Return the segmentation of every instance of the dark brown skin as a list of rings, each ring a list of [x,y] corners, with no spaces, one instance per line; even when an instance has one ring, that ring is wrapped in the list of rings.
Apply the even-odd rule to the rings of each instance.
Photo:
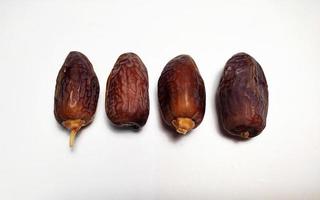
[[[149,100],[148,87],[149,87],[147,70],[143,62],[136,54],[132,53],[126,53],[121,55],[116,62],[107,80],[106,93],[105,105],[106,113],[111,122],[116,126],[121,127],[129,127],[134,129],[138,129],[145,125],[149,115]]]
[[[217,96],[217,100],[219,120],[223,128],[227,133],[242,139],[246,139],[257,136],[265,128],[268,108],[268,88],[266,79],[263,70],[257,61],[249,55],[245,53],[239,53],[231,57],[226,64],[224,70],[218,89]]]
[[[166,125],[173,129],[178,133],[185,134],[198,126],[201,122],[204,116],[205,110],[205,103],[206,99],[204,82],[193,59],[188,55],[180,55],[170,60],[163,70],[158,82],[158,96],[162,118]]]
[[[72,147],[74,143],[75,137],[78,132],[82,127],[86,126],[92,122],[96,110],[99,93],[99,83],[92,65],[86,56],[79,52],[71,51],[67,57],[62,67],[59,72],[56,82],[54,105],[54,112],[56,120],[63,126],[71,131],[70,136],[70,147]]]

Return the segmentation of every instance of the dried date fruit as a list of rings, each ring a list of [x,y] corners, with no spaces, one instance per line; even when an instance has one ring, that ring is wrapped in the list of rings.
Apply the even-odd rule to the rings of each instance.
[[[198,126],[201,122],[204,116],[206,98],[204,82],[194,61],[189,55],[179,55],[168,62],[163,70],[158,82],[158,97],[160,108],[162,118],[166,125],[175,130],[181,134],[185,134]]]
[[[217,104],[219,120],[223,128],[227,133],[240,138],[247,139],[256,136],[263,131],[266,125],[266,121],[268,108],[268,88],[266,79],[263,70],[257,61],[249,55],[245,53],[238,53],[230,58],[227,62],[218,88],[217,97]]]
[[[56,120],[63,126],[71,131],[69,143],[70,147],[74,146],[74,141],[77,133],[82,127],[86,126],[92,122],[96,110],[99,93],[99,83],[92,65],[86,56],[79,52],[74,51],[70,52],[58,74],[56,81],[54,104],[54,112]]]
[[[148,80],[148,73],[146,68],[139,56],[133,53],[125,53],[120,55],[115,64],[107,80],[106,93],[105,105],[106,113],[111,122],[115,125],[119,127],[129,127],[134,129],[138,129],[142,127],[146,122],[148,118],[149,112],[149,96],[148,89],[149,85]]]

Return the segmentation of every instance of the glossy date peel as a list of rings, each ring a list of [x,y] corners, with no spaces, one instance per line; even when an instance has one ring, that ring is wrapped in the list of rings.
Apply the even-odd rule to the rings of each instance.
[[[194,61],[189,55],[179,55],[168,62],[162,72],[158,82],[158,97],[160,108],[161,116],[166,125],[180,134],[185,134],[198,126],[204,118],[206,98],[204,82]]]

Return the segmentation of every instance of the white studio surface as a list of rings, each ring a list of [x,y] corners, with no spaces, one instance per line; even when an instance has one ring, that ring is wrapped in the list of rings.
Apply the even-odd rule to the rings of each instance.
[[[0,200],[37,200],[138,199],[173,199],[253,199],[320,199],[320,69],[319,65],[320,51],[320,1],[284,1],[201,1],[150,1],[146,0],[134,1],[48,1],[32,0],[28,1],[2,0],[0,4],[0,114]],[[219,132],[214,101],[214,97],[224,65],[231,56],[239,52],[246,52],[253,56],[263,67],[269,86],[269,111],[266,129],[257,137],[245,142],[238,142],[225,137]],[[157,102],[157,82],[163,68],[168,61],[179,54],[190,54],[197,64],[206,86],[206,111],[204,119],[200,126],[188,135],[177,140],[162,127]],[[68,53],[73,50],[81,51],[91,60],[100,83],[100,96],[94,122],[77,137],[74,150],[70,150],[68,144],[68,131],[61,128],[54,118],[53,109],[55,83],[58,72]],[[147,123],[140,132],[120,131],[110,126],[105,113],[104,104],[106,80],[119,54],[132,51],[139,55],[149,71],[150,114]]]

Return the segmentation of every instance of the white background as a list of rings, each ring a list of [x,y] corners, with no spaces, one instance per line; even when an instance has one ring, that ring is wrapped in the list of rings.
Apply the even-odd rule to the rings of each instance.
[[[0,113],[0,199],[50,200],[125,199],[270,199],[320,199],[320,66],[320,1],[214,1],[143,1],[34,1],[1,0],[0,5]],[[261,135],[246,142],[240,142],[224,137],[218,129],[214,97],[225,62],[234,54],[241,51],[251,54],[263,67],[269,86],[270,104],[266,128]],[[206,114],[201,125],[185,137],[175,138],[162,127],[157,106],[157,82],[163,68],[168,61],[179,54],[190,54],[196,62],[205,82],[207,97]],[[55,120],[53,111],[55,80],[67,54],[73,50],[81,51],[91,60],[100,82],[100,95],[95,121],[80,133],[72,152],[68,146],[68,133]],[[120,131],[110,126],[104,110],[105,87],[107,78],[118,56],[129,51],[137,53],[148,67],[150,83],[150,115],[146,125],[140,132]]]

